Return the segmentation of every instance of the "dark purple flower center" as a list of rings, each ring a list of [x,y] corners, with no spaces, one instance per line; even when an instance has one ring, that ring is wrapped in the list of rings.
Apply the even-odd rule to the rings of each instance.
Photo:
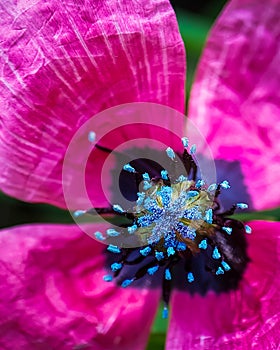
[[[124,288],[130,285],[138,285],[137,281],[154,276],[158,280],[162,280],[162,298],[165,304],[163,317],[167,317],[169,300],[171,291],[174,287],[187,289],[191,293],[205,294],[211,289],[218,293],[237,288],[248,263],[247,248],[245,233],[250,233],[250,228],[239,221],[230,218],[237,208],[246,209],[247,205],[243,203],[234,204],[228,211],[221,211],[218,198],[221,191],[230,189],[230,185],[226,180],[217,184],[205,184],[203,180],[197,178],[198,169],[193,156],[196,151],[195,145],[189,148],[187,138],[182,138],[184,150],[180,157],[171,148],[167,148],[166,154],[170,161],[173,172],[169,174],[165,169],[146,172],[141,172],[141,162],[137,161],[124,165],[123,170],[127,173],[126,180],[137,184],[138,190],[136,204],[131,210],[125,210],[118,204],[113,205],[112,210],[118,215],[124,217],[128,221],[116,229],[108,229],[105,238],[103,233],[95,232],[96,238],[108,242],[107,252],[111,255],[109,267],[111,271],[108,275],[104,276],[104,280],[109,282],[113,280]],[[176,162],[181,159],[187,172],[188,177],[176,173]],[[139,243],[137,248],[123,248],[122,242],[132,238]],[[107,211],[100,209],[99,213]]]

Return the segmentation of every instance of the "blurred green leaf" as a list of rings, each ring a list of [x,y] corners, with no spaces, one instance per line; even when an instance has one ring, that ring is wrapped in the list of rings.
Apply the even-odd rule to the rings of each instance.
[[[178,9],[176,13],[180,31],[182,37],[186,47],[187,57],[187,82],[186,86],[187,94],[187,98],[188,98],[193,80],[197,64],[203,47],[208,33],[212,23],[209,19],[200,16],[196,14],[187,12],[183,10]]]
[[[162,318],[163,304],[161,304],[158,309],[157,314],[155,318],[152,330],[153,333],[166,333],[166,332],[168,325],[168,319],[166,319]]]
[[[204,44],[208,33],[212,23],[209,19],[199,16],[199,15],[182,10],[177,10],[177,13],[176,13],[179,26],[180,32],[184,41],[186,45],[187,51],[190,51],[199,55]]]
[[[157,311],[157,314],[155,318],[147,349],[148,350],[153,350],[164,349],[167,328],[168,326],[168,319],[163,319],[162,316],[163,304],[161,303]]]
[[[280,207],[272,210],[268,210],[259,212],[243,213],[240,213],[233,215],[233,218],[235,218],[242,221],[263,220],[274,221],[280,221]]]
[[[164,350],[165,344],[165,334],[161,333],[152,333],[150,337],[149,342],[147,346],[146,350]]]

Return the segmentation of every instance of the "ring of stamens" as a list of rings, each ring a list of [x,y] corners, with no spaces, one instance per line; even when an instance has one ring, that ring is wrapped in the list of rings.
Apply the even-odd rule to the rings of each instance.
[[[182,141],[184,148],[182,160],[187,171],[190,176],[186,177],[181,175],[174,178],[174,174],[169,175],[166,170],[161,171],[161,178],[151,178],[148,173],[141,174],[129,164],[125,164],[123,169],[134,175],[138,183],[142,178],[143,187],[134,206],[131,211],[125,211],[120,205],[116,204],[110,209],[95,209],[98,213],[111,212],[129,218],[131,222],[127,227],[117,230],[108,228],[106,236],[99,232],[95,232],[96,239],[104,241],[108,239],[122,235],[136,235],[143,246],[138,248],[139,256],[133,261],[128,260],[131,250],[109,243],[107,251],[120,256],[118,260],[111,264],[112,273],[103,277],[105,281],[110,282],[120,274],[124,266],[138,263],[144,261],[147,256],[152,257],[147,264],[145,264],[129,279],[122,280],[120,284],[124,289],[136,280],[146,275],[153,275],[162,267],[164,268],[163,289],[163,300],[165,304],[162,316],[167,318],[172,276],[172,270],[178,261],[184,259],[188,261],[190,257],[199,254],[210,247],[212,252],[210,259],[215,262],[216,269],[205,268],[211,273],[217,276],[222,275],[234,268],[230,263],[231,257],[221,250],[218,243],[217,235],[231,235],[234,229],[227,217],[234,213],[237,208],[245,210],[248,206],[244,203],[237,203],[228,211],[219,214],[218,196],[223,189],[229,189],[230,185],[226,180],[218,184],[211,184],[207,186],[202,179],[196,179],[197,173],[197,166],[193,157],[197,147],[193,144],[188,151],[188,140],[184,137]],[[193,283],[196,277],[190,267],[186,263],[186,283]],[[165,152],[176,168],[177,156],[169,146]],[[241,223],[244,232],[251,233],[250,227]],[[76,211],[78,216],[86,212]]]

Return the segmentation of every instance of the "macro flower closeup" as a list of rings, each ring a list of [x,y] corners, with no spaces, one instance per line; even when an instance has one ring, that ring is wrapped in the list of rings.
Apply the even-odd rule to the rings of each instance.
[[[112,261],[106,245],[90,237],[76,224],[32,224],[3,229],[0,233],[0,297],[0,349],[31,350],[43,349],[144,350],[163,293],[167,300],[164,311],[169,310],[169,323],[166,344],[166,350],[219,349],[278,349],[280,342],[279,222],[256,220],[243,224],[214,209],[209,212],[209,190],[200,189],[196,179],[170,183],[166,172],[162,169],[159,181],[143,191],[149,194],[149,204],[142,206],[140,192],[136,209],[138,227],[154,227],[145,249],[134,261],[126,260],[132,269],[147,258],[154,247],[158,248],[157,229],[168,228],[170,216],[180,221],[175,230],[187,233],[183,240],[174,242],[179,249],[193,252],[192,263],[198,262],[195,270],[175,270],[189,272],[184,283],[168,285],[173,256],[186,256],[169,245],[156,255],[167,254],[163,287],[154,264],[135,270],[135,280],[109,281],[111,273],[120,270],[120,263]],[[0,161],[0,189],[8,195],[27,202],[44,203],[67,209],[62,182],[65,155],[72,138],[85,123],[109,108],[132,103],[150,103],[168,107],[181,114],[185,112],[186,53],[173,9],[167,0],[110,0],[60,1],[8,0],[0,3],[0,94],[1,98]],[[228,2],[210,33],[200,60],[187,109],[188,119],[197,127],[209,146],[215,160],[218,186],[224,188],[217,195],[217,203],[227,212],[232,206],[257,211],[280,206],[280,188],[278,182],[280,166],[280,72],[280,0],[233,0]],[[139,125],[106,139],[106,147],[95,149],[86,166],[91,177],[87,184],[93,206],[101,210],[120,203],[109,203],[100,186],[112,188],[113,176],[108,174],[101,176],[103,162],[116,145],[145,131],[161,140],[168,138],[165,134],[159,135],[157,126],[164,118],[151,114],[152,123],[143,128]],[[211,248],[212,259],[222,262],[215,271],[199,272],[204,268],[194,254],[205,248],[206,241],[218,244]],[[193,160],[195,148],[189,148],[182,128],[182,160],[187,159],[194,174],[196,170]],[[101,235],[108,230],[105,223],[84,224]],[[81,160],[73,157],[69,177],[79,174]],[[178,146],[170,137],[167,157],[172,161]],[[203,221],[203,229],[188,226],[192,215]],[[79,209],[80,198],[73,195],[72,209]],[[192,235],[202,237],[199,246],[192,245]],[[173,210],[165,211],[165,201],[175,203]],[[199,199],[200,211],[193,204],[193,198]],[[225,276],[234,276],[239,271],[234,282]],[[149,174],[144,173],[144,180],[150,182]],[[136,170],[127,164],[128,173]],[[111,250],[119,250],[118,246],[111,244]],[[129,192],[129,184],[125,181],[124,188]],[[147,215],[146,210],[154,213],[154,217]],[[116,205],[116,213],[123,210]]]

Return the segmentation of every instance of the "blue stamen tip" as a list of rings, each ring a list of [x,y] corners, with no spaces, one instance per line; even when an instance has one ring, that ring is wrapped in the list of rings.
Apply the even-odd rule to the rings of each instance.
[[[230,185],[228,181],[226,180],[224,180],[221,184],[220,182],[220,187],[224,189],[229,189],[230,187]]]
[[[237,208],[243,209],[247,209],[248,208],[248,204],[244,203],[238,203],[236,204]]]
[[[92,143],[95,141],[96,137],[96,133],[94,131],[90,131],[88,134],[88,141]]]
[[[205,249],[203,250],[207,249],[207,240],[205,239],[201,241],[198,246],[200,249]]]
[[[97,240],[104,241],[106,239],[101,232],[98,231],[94,233],[94,235]]]
[[[137,230],[138,226],[136,224],[134,225],[133,225],[129,227],[127,227],[128,233],[131,234],[132,234]]]
[[[184,147],[188,147],[189,143],[189,141],[187,137],[182,137],[181,140]]]
[[[227,271],[228,271],[232,268],[224,261],[222,261],[221,264],[226,272]]]
[[[86,210],[77,210],[73,213],[74,217],[78,217],[85,214],[86,212]]]
[[[120,263],[113,263],[112,265],[111,263],[111,268],[113,272],[114,272],[121,269],[122,268],[122,264]]]
[[[187,276],[187,279],[189,283],[192,283],[194,281],[194,277],[193,273],[189,272]]]
[[[221,257],[220,253],[219,252],[217,247],[215,247],[212,254],[213,259],[220,259]]]
[[[168,172],[166,170],[162,170],[161,173],[161,175],[162,179],[167,180],[168,180]]]
[[[175,251],[173,247],[168,247],[167,250],[167,254],[169,258],[171,255],[175,255]]]
[[[251,234],[252,232],[252,230],[250,226],[246,225],[245,226],[245,231],[247,234]]]
[[[145,198],[145,193],[143,192],[138,192],[137,195],[138,196],[137,203],[138,205],[142,205]]]
[[[123,170],[127,171],[131,173],[136,173],[135,167],[134,169],[130,164],[126,164],[123,166]]]
[[[120,235],[120,232],[116,231],[117,230],[110,228],[112,229],[107,229],[106,234],[107,232],[107,235],[111,237],[115,237]]]
[[[219,266],[216,272],[216,275],[219,275],[224,274],[224,270],[220,267]]]
[[[209,192],[215,191],[217,188],[217,184],[214,183],[210,185],[207,190]]]
[[[139,251],[141,255],[146,256],[148,256],[152,250],[151,247],[148,246],[146,247],[143,249],[142,249]]]
[[[205,181],[201,179],[196,182],[196,186],[197,188],[201,188],[205,183]]]
[[[230,227],[222,227],[223,230],[229,235],[231,235],[232,231],[232,228]]]
[[[113,205],[113,210],[119,213],[124,213],[125,212],[121,206],[117,204],[115,205]]]
[[[210,224],[213,222],[213,212],[211,208],[209,209],[205,212],[205,221]]]
[[[121,287],[125,288],[130,285],[133,281],[133,279],[126,279],[128,280],[124,280],[121,285]]]
[[[164,255],[163,252],[156,251],[155,254],[156,259],[159,261],[163,259],[164,259]]]
[[[174,160],[175,158],[175,153],[171,147],[168,147],[166,150],[167,155],[170,159]]]
[[[150,181],[150,177],[148,173],[146,173],[142,174],[142,176],[143,180],[148,181]]]
[[[187,197],[189,198],[194,197],[200,194],[199,193],[198,191],[194,191],[192,190],[187,192]]]
[[[188,178],[186,176],[182,175],[180,175],[176,181],[178,182],[182,182],[187,180]]]
[[[147,270],[147,272],[149,275],[153,275],[154,273],[158,271],[159,267],[160,266],[154,266],[150,268]]]
[[[109,275],[104,275],[103,278],[104,281],[107,282],[111,282],[113,280],[113,276]]]
[[[191,155],[195,154],[196,150],[196,146],[197,145],[193,144],[190,149],[190,153]]]
[[[152,186],[149,181],[144,181],[143,186],[143,188],[145,191],[152,187]]]
[[[163,319],[167,319],[168,317],[168,308],[166,307],[164,307],[162,313],[162,317]]]
[[[165,271],[165,279],[167,280],[171,280],[172,277],[171,276],[170,270],[167,268]]]
[[[107,250],[113,253],[121,253],[121,252],[120,248],[114,245],[110,244],[107,248]]]

